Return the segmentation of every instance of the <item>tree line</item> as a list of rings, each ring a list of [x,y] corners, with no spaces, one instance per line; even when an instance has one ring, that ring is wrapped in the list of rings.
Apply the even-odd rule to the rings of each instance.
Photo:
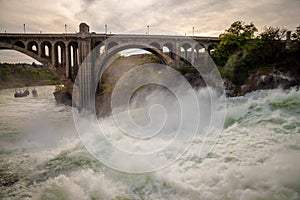
[[[250,71],[266,68],[277,68],[281,70],[291,70],[300,76],[300,63],[299,59],[300,51],[300,25],[291,33],[291,41],[287,44],[285,40],[287,32],[287,30],[283,28],[268,26],[270,27],[265,27],[264,31],[257,35],[258,30],[252,22],[247,24],[243,21],[236,21],[223,33],[219,34],[220,43],[211,54],[223,77],[227,78],[237,85],[243,85]]]

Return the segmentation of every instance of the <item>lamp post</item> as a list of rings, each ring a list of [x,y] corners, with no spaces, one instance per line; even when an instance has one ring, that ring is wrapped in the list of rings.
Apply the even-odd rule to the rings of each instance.
[[[192,34],[194,37],[194,26],[193,28]]]
[[[65,32],[67,35],[67,24],[65,24]]]
[[[149,35],[149,25],[147,25],[147,35]]]
[[[23,24],[24,33],[26,33],[26,26],[27,25]]]
[[[107,24],[105,24],[105,34],[107,34],[108,28],[107,29]]]

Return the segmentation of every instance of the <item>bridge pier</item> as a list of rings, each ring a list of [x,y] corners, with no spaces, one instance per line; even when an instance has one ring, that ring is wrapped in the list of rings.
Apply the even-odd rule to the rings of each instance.
[[[51,54],[51,62],[52,66],[55,66],[56,63],[55,58],[55,47],[53,42],[52,46],[50,54]]]
[[[65,63],[66,75],[66,79],[70,79],[70,61],[69,50],[68,46],[65,46]]]

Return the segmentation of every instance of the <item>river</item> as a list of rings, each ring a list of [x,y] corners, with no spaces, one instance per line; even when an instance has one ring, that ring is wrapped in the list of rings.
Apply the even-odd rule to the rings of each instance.
[[[38,97],[13,98],[14,89],[0,90],[0,199],[76,199],[80,200],[91,199],[114,199],[118,200],[139,199],[213,200],[240,200],[265,199],[280,200],[287,199],[292,200],[300,199],[300,92],[294,88],[289,90],[273,90],[257,91],[242,97],[227,98],[227,112],[225,128],[213,150],[204,158],[198,158],[198,140],[195,140],[187,152],[169,166],[151,173],[134,174],[121,172],[108,168],[92,156],[83,145],[77,133],[73,119],[72,108],[62,105],[57,105],[53,96],[54,86],[37,87]],[[106,123],[107,128],[112,128],[109,123]]]

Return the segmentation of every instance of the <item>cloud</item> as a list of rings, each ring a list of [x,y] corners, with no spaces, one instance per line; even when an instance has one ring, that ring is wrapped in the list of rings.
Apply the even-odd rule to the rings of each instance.
[[[248,22],[253,22],[261,32],[264,26],[275,26],[284,27],[290,30],[294,30],[296,26],[300,25],[300,0],[265,0],[253,1],[231,0],[184,0],[125,0],[81,0],[77,1],[71,0],[51,0],[46,1],[30,0],[9,1],[5,0],[0,0],[0,32],[23,32],[23,25],[25,22],[27,32],[48,32],[59,33],[64,32],[64,24],[67,24],[68,32],[77,32],[79,23],[84,22],[90,25],[90,30],[97,32],[104,32],[104,25],[108,24],[108,31],[114,33],[120,33],[136,29],[142,29],[146,34],[146,26],[150,24],[150,28],[157,27],[175,31],[184,34],[192,34],[192,27],[195,27],[195,34],[205,36],[217,36],[223,31],[230,26],[231,23],[237,20],[242,20]]]

